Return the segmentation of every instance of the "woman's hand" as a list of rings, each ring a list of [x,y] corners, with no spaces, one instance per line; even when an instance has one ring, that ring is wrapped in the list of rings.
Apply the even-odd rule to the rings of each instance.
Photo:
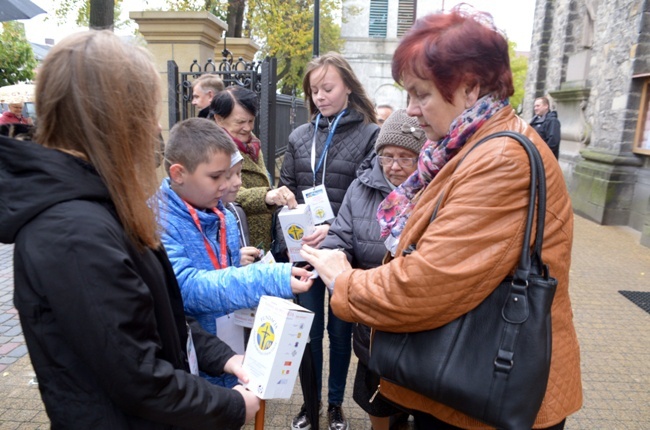
[[[247,265],[253,263],[258,260],[262,257],[260,249],[250,246],[240,248],[240,264],[242,267]]]
[[[316,249],[307,245],[303,245],[300,254],[311,266],[315,268],[321,278],[326,286],[330,285],[336,276],[352,268],[346,257],[344,252],[337,250],[322,250]]]
[[[296,208],[298,204],[294,194],[285,186],[279,187],[281,188],[273,189],[268,191],[265,197],[265,203],[268,205],[274,205],[281,206],[285,205],[292,209]]]
[[[249,379],[247,372],[243,369],[242,365],[244,357],[243,355],[235,355],[226,362],[224,368],[224,372],[231,374],[237,377],[241,382],[248,383]]]
[[[302,238],[303,245],[307,245],[314,248],[318,248],[327,235],[330,228],[330,224],[322,224],[315,227],[313,232],[309,235]]]
[[[260,400],[257,396],[239,384],[232,388],[237,391],[241,394],[243,398],[245,403],[246,413],[245,423],[247,424],[254,420],[256,414],[260,407]]]
[[[308,291],[313,283],[313,279],[311,279],[312,273],[304,268],[296,267],[291,267],[291,289],[294,294],[299,294]]]

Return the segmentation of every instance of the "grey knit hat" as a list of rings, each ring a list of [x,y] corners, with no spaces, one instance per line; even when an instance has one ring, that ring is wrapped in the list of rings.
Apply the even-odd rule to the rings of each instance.
[[[416,118],[407,115],[405,109],[399,109],[392,113],[386,120],[382,126],[375,145],[375,151],[379,154],[382,148],[389,145],[402,147],[418,154],[427,139],[424,130],[420,127]]]

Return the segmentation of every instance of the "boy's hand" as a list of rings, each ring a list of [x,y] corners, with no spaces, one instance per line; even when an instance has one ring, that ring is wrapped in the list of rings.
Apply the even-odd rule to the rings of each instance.
[[[258,260],[263,256],[262,252],[258,248],[250,246],[240,248],[240,265],[243,266],[253,263]]]
[[[303,293],[309,290],[313,283],[312,274],[311,272],[303,268],[297,267],[291,267],[291,289],[294,294],[298,294]]]

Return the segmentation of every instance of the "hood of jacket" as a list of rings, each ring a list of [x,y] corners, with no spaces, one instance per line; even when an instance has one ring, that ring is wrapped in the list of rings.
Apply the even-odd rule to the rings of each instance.
[[[387,194],[391,192],[392,189],[383,173],[383,170],[378,161],[377,154],[372,151],[361,164],[357,170],[357,177],[360,182],[367,187],[381,191]]]
[[[46,148],[34,142],[16,140],[0,136],[0,243],[13,243],[21,228],[42,212],[55,205],[66,201],[83,199],[110,202],[110,197],[108,191],[101,178],[93,167],[83,160],[57,150]]]

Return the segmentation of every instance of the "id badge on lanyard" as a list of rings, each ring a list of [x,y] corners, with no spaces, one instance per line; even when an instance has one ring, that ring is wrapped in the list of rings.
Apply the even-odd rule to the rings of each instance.
[[[334,219],[334,213],[324,184],[325,180],[327,160],[327,154],[340,118],[348,111],[345,109],[338,114],[330,130],[320,158],[317,166],[316,163],[316,140],[321,113],[319,113],[316,119],[312,144],[311,159],[311,164],[313,175],[313,187],[302,191],[304,202],[310,206],[312,217],[314,224],[319,224]],[[316,174],[322,165],[323,166],[322,181],[320,185],[316,186]]]
[[[187,330],[187,339],[186,348],[189,367],[191,375],[199,375],[198,361],[192,338],[192,334],[190,326],[186,322]]]
[[[306,204],[309,205],[313,223],[316,225],[321,224],[327,221],[334,219],[333,211],[324,185],[322,184],[315,187],[302,191],[303,197]]]

